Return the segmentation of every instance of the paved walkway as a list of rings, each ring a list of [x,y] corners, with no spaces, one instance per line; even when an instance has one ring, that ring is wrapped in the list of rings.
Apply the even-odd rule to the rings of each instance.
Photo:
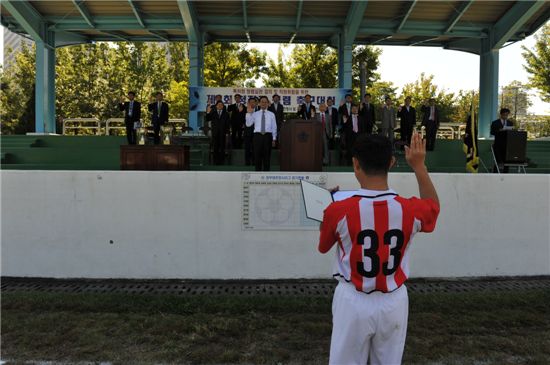
[[[158,280],[66,279],[18,278],[4,277],[1,280],[1,292],[24,291],[32,291],[78,293],[121,293],[144,294],[165,294],[186,296],[201,295],[224,295],[255,296],[259,295],[274,296],[331,296],[337,282],[331,279],[321,280]],[[419,293],[452,292],[509,291],[532,289],[550,290],[550,276],[531,277],[462,278],[452,279],[413,279],[407,282],[408,292]]]

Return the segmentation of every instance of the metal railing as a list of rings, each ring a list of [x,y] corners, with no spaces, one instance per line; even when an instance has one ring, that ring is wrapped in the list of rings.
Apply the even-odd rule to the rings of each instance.
[[[91,129],[95,130],[95,135],[101,135],[101,121],[97,118],[67,118],[63,120],[63,135],[66,135],[67,130],[72,130]]]

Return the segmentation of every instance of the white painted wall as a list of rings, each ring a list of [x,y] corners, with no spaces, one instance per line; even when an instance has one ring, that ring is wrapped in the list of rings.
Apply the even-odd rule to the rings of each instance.
[[[243,231],[241,221],[241,173],[223,172],[14,171],[4,170],[1,174],[1,262],[2,276],[114,278],[192,278],[196,279],[265,278],[330,278],[333,255],[320,255],[316,248],[318,235],[317,231]],[[412,247],[411,268],[413,277],[443,277],[497,275],[550,275],[550,175],[489,175],[433,174],[441,200],[442,210],[436,231],[432,234],[418,234]],[[418,193],[413,174],[390,174],[391,186],[405,196]],[[329,173],[328,186],[340,185],[343,190],[357,188],[353,174]]]

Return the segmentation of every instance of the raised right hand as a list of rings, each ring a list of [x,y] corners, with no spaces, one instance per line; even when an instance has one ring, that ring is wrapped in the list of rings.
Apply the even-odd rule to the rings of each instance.
[[[247,107],[247,113],[252,113],[254,112],[254,108],[251,103],[252,102],[248,102]]]
[[[412,136],[410,146],[405,146],[405,154],[406,160],[410,167],[415,171],[420,168],[425,167],[426,147],[426,140],[422,140],[420,134],[415,131]]]

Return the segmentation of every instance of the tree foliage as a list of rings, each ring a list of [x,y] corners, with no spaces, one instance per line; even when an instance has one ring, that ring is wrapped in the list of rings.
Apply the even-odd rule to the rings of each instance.
[[[510,109],[510,116],[513,118],[517,118],[526,117],[528,108],[533,105],[529,98],[528,89],[527,85],[525,85],[518,81],[512,81],[511,83],[502,87],[499,96],[499,108],[506,108]]]
[[[527,64],[523,66],[530,75],[529,79],[530,83],[530,86],[539,90],[541,99],[546,102],[550,102],[550,23],[546,23],[541,30],[540,34],[535,35],[536,42],[534,48],[535,49],[529,49],[524,46],[522,48],[524,52],[522,54]]]
[[[204,65],[204,80],[205,86],[218,87],[244,86],[246,79],[260,78],[260,75],[265,69],[267,54],[256,49],[247,49],[244,44],[230,43],[214,43],[205,46]]]

